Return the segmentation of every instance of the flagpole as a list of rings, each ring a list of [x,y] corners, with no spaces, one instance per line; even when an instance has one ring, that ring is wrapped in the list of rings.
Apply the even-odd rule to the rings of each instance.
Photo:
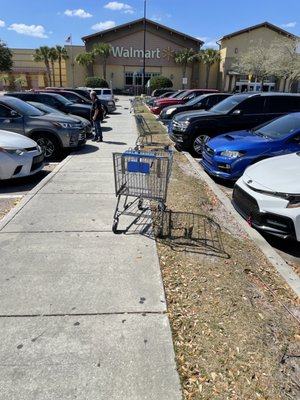
[[[71,42],[70,40],[71,46],[71,60],[72,76],[72,84],[73,88],[75,86],[74,83],[75,79],[74,81],[74,66],[73,51],[72,36],[72,34],[70,34]]]

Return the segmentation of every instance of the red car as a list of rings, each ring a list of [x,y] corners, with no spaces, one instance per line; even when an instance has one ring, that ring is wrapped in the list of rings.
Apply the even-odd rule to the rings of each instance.
[[[165,98],[155,101],[154,102],[152,107],[150,108],[151,112],[155,114],[155,115],[159,115],[162,109],[166,107],[174,105],[183,104],[192,99],[203,94],[206,94],[218,92],[218,90],[212,89],[191,89],[189,90],[183,91],[180,95],[175,98]]]

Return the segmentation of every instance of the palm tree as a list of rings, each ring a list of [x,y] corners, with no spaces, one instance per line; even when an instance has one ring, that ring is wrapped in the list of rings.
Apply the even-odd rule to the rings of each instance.
[[[58,59],[58,55],[55,47],[51,47],[49,53],[49,58],[51,65],[53,81],[53,85],[55,86],[56,85],[55,78],[55,68],[54,64]]]
[[[220,54],[219,50],[211,49],[212,48],[208,48],[206,49],[200,50],[199,55],[198,53],[199,61],[200,61],[204,62],[203,63],[206,67],[206,86],[204,87],[208,88],[209,79],[211,67],[214,64],[220,61]]]
[[[47,46],[42,46],[37,49],[35,49],[35,51],[33,55],[33,58],[35,62],[44,62],[46,68],[48,79],[51,87],[52,85],[51,73],[50,66],[50,61],[49,63],[50,57],[50,48]]]
[[[78,54],[77,55],[75,58],[75,62],[80,65],[82,66],[86,66],[93,63],[95,58],[94,54],[91,52],[87,52]]]
[[[103,62],[103,77],[106,81],[106,70],[107,60],[111,53],[112,48],[110,44],[101,42],[103,43],[98,43],[93,46],[93,48],[92,52],[96,58],[96,56],[100,56]]]
[[[188,65],[189,64],[195,61],[195,54],[193,49],[191,47],[190,49],[186,48],[185,49],[178,51],[174,53],[174,59],[175,63],[183,65],[182,66],[182,72],[184,78],[186,75],[186,69]],[[182,84],[182,88],[184,88],[184,84]]]
[[[67,60],[69,57],[67,53],[67,51],[64,47],[57,45],[55,47],[57,54],[58,58],[57,59],[59,66],[59,72],[60,86],[62,86],[62,68],[61,63],[62,65],[62,60]]]

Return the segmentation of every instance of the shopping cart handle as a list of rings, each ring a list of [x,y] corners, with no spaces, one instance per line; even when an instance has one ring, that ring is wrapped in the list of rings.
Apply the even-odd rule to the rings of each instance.
[[[138,158],[142,158],[155,159],[159,158],[156,155],[152,154],[133,153],[129,152],[125,152],[121,154],[124,156],[128,156]]]

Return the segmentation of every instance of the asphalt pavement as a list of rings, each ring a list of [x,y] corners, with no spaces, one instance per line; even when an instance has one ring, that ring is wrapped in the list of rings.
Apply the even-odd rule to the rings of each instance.
[[[155,242],[151,229],[151,215],[147,211],[142,212],[132,206],[131,214],[120,219],[120,229],[130,228],[124,234],[114,235],[111,230],[116,199],[114,192],[114,181],[112,152],[122,152],[135,144],[136,128],[134,119],[130,112],[129,98],[120,98],[116,113],[103,123],[104,143],[89,142],[82,150],[69,156],[61,163],[21,200],[20,204],[9,212],[0,223],[0,269],[0,398],[7,400],[81,399],[88,400],[176,400],[182,397],[175,361],[171,332],[167,315],[167,307]]]

